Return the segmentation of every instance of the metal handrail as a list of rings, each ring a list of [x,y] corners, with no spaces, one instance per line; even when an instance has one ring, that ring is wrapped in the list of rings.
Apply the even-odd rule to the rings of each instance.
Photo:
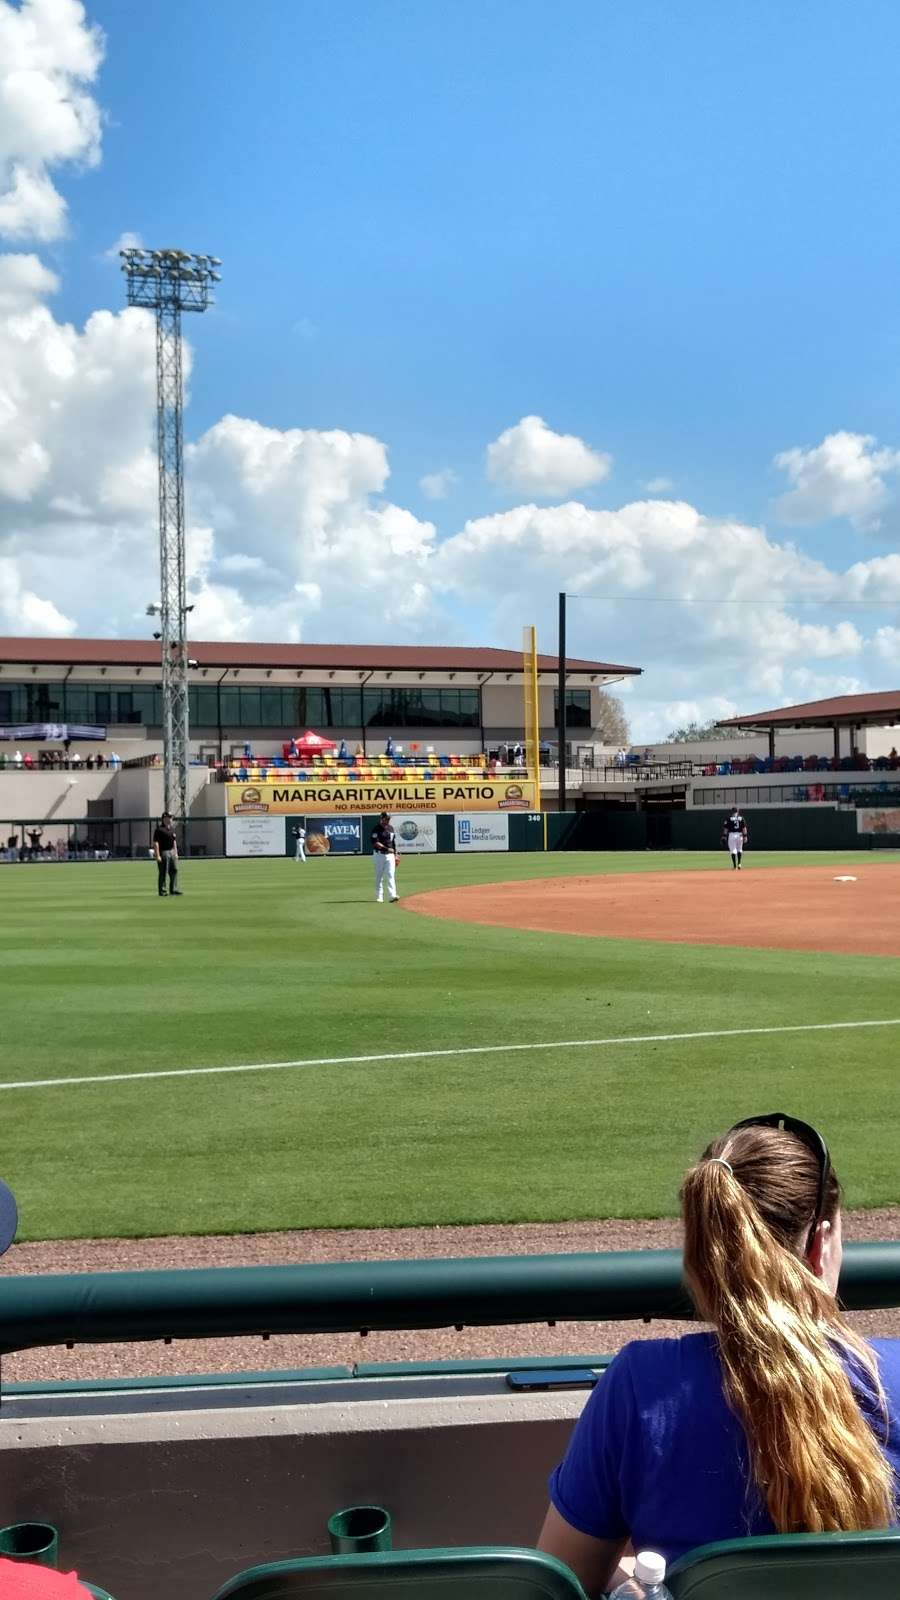
[[[47,1346],[284,1333],[316,1334],[549,1322],[692,1318],[692,1310],[682,1285],[680,1251],[652,1251],[500,1257],[14,1277],[0,1280],[0,1354]],[[900,1306],[900,1242],[849,1245],[845,1252],[840,1290],[844,1305],[853,1310]]]

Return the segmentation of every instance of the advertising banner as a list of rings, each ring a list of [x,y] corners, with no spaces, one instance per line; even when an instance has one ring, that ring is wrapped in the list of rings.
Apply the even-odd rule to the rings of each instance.
[[[277,817],[250,815],[225,818],[225,851],[227,856],[285,856],[285,840],[284,821]]]
[[[231,783],[226,785],[228,815],[264,815],[374,813],[386,810],[392,813],[488,812],[533,811],[540,809],[533,782],[494,779],[458,780],[443,778],[405,783],[401,781],[343,783],[287,782]]]
[[[856,810],[857,824],[857,832],[865,834],[900,834],[900,809],[895,808],[887,809],[875,809],[861,808]]]
[[[462,814],[455,817],[455,830],[454,843],[456,851],[507,851],[509,847],[509,820],[507,815],[487,816],[478,813],[470,815]]]
[[[392,815],[392,824],[397,834],[399,849],[402,854],[427,853],[437,853],[437,819],[434,815],[397,813]]]
[[[308,856],[339,855],[359,854],[361,850],[361,820],[359,816],[309,816],[306,822],[307,829],[306,850]]]

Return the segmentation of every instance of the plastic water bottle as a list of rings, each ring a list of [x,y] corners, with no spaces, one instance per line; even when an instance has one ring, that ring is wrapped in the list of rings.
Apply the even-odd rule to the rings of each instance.
[[[644,1551],[637,1554],[634,1575],[616,1587],[609,1600],[672,1600],[671,1592],[665,1583],[666,1571],[666,1563],[664,1557],[652,1551]]]

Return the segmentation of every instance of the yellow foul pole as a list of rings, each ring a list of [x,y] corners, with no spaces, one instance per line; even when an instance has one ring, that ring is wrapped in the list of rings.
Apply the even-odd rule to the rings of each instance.
[[[538,690],[537,638],[535,626],[529,625],[523,629],[524,719],[525,739],[525,756],[528,779],[532,786],[536,805],[540,803],[539,774],[540,756],[540,724]]]

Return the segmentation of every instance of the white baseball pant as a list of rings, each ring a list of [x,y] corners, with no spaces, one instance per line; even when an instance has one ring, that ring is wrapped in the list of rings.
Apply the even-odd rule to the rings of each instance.
[[[385,878],[386,879],[389,900],[397,900],[395,868],[395,854],[391,852],[384,852],[376,851],[374,855],[375,873],[375,898],[377,903],[383,903]]]

